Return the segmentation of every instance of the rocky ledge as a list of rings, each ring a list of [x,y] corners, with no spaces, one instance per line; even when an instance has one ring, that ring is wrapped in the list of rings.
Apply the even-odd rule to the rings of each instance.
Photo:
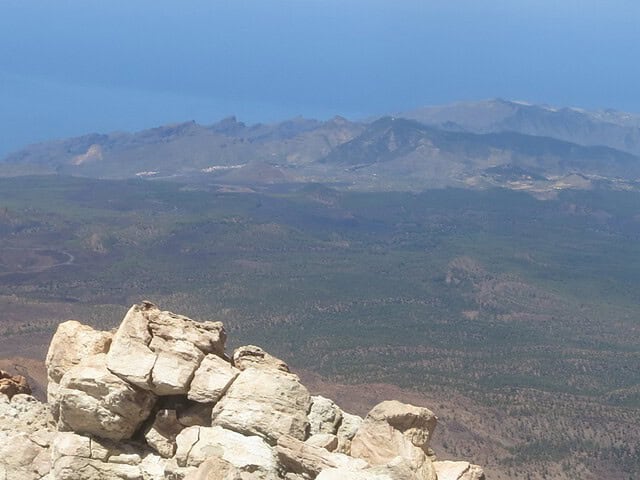
[[[364,419],[341,410],[331,399],[311,395],[286,363],[253,346],[239,347],[230,357],[225,354],[226,333],[221,322],[198,322],[160,309],[148,302],[132,306],[116,332],[101,332],[73,320],[60,324],[52,340],[46,360],[48,379],[48,404],[42,404],[19,388],[8,388],[0,396],[0,480],[183,480],[484,480],[482,468],[463,461],[438,461],[429,445],[438,418],[428,409],[388,400],[376,406]],[[19,378],[5,382],[22,383]]]

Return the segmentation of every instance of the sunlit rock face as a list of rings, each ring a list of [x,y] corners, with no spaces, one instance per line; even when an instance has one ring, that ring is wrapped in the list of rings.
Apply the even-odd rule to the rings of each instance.
[[[467,462],[437,461],[428,445],[438,420],[430,410],[394,401],[381,402],[364,419],[341,410],[331,399],[312,395],[283,361],[252,345],[238,348],[230,357],[224,353],[226,336],[222,322],[200,322],[159,309],[148,301],[131,307],[115,334],[97,331],[74,320],[61,324],[53,337],[47,358],[50,404],[43,404],[25,393],[0,394],[0,480],[238,480],[483,480],[482,468]],[[11,378],[7,382],[24,383]]]

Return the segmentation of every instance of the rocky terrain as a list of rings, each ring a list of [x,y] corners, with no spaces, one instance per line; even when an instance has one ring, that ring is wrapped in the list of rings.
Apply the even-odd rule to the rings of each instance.
[[[225,354],[226,333],[222,322],[199,322],[159,309],[147,301],[131,308],[116,331],[99,331],[75,321],[60,323],[47,353],[48,403],[44,404],[29,395],[24,379],[3,374],[0,380],[0,480],[99,480],[119,479],[134,480],[178,479],[193,480],[281,479],[358,480],[483,480],[482,468],[467,462],[438,460],[430,445],[438,419],[429,409],[387,400],[374,407],[364,419],[341,410],[334,402],[321,396],[313,396],[284,362],[253,345],[236,348],[230,357]]]

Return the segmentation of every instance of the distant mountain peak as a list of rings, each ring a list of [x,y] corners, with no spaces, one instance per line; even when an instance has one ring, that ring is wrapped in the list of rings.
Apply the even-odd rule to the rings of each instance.
[[[403,117],[413,119],[427,125],[436,126],[443,129],[464,130],[475,133],[493,133],[510,131],[536,136],[551,137],[585,146],[603,145],[640,156],[640,115],[618,112],[614,110],[590,110],[574,107],[561,107],[544,104],[537,104],[521,100],[507,100],[500,97],[486,100],[467,102],[459,102],[446,105],[425,107],[397,114]]]

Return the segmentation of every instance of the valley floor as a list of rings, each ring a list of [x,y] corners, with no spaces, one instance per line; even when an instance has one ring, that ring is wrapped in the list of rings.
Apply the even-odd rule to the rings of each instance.
[[[0,180],[0,306],[0,369],[27,371],[37,384],[44,381],[41,361],[57,323],[74,318],[103,329],[116,327],[128,306],[147,298],[167,310],[181,312],[193,318],[222,320],[235,343],[260,345],[291,364],[317,392],[328,393],[344,408],[364,412],[384,397],[428,405],[442,418],[434,440],[443,457],[470,459],[487,467],[490,478],[570,479],[576,471],[584,478],[630,479],[640,467],[640,433],[632,427],[640,423],[640,305],[636,296],[640,282],[640,197],[635,192],[564,192],[553,200],[540,201],[524,193],[501,190],[477,191],[443,189],[419,193],[346,193],[315,185],[288,192],[234,193],[155,182],[110,182],[60,177]]]

